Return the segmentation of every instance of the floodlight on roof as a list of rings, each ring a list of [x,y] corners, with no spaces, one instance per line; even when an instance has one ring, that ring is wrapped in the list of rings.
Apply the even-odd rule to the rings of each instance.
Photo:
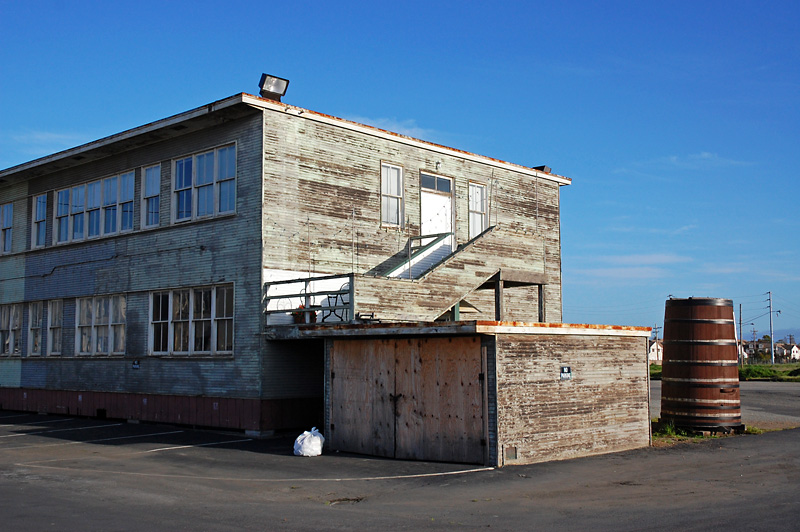
[[[260,91],[260,95],[265,98],[281,101],[281,97],[285,95],[289,82],[289,80],[266,74],[262,74],[259,84]]]

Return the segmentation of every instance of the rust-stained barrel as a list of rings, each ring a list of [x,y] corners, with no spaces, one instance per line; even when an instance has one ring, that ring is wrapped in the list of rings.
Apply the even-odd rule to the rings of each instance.
[[[742,430],[738,369],[738,358],[732,300],[728,299],[708,298],[667,299],[665,308],[661,411],[661,420],[685,428],[701,430]]]

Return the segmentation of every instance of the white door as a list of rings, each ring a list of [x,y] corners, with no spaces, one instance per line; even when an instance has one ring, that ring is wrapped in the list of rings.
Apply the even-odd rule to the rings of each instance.
[[[421,174],[421,235],[429,235],[453,232],[452,182],[450,178]],[[437,244],[425,254],[424,260],[421,256],[419,264],[415,265],[414,270],[421,272],[438,263],[453,251],[454,239],[452,235]],[[425,245],[433,241],[433,239],[424,239],[421,244]]]

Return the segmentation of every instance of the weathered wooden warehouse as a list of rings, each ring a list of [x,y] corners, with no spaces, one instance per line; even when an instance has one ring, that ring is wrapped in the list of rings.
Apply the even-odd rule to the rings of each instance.
[[[156,421],[247,430],[254,434],[326,423],[331,446],[378,455],[504,464],[604,452],[648,444],[645,329],[561,325],[560,187],[571,182],[543,167],[529,168],[453,149],[248,94],[238,94],[202,107],[8,169],[0,171],[0,408]]]

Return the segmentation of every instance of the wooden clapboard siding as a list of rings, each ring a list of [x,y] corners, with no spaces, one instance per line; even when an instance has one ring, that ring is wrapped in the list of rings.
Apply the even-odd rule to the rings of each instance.
[[[497,334],[496,355],[497,415],[499,463],[527,463],[611,452],[647,446],[649,439],[647,358],[644,338],[640,336],[595,336],[588,330],[579,334],[541,335]],[[572,380],[560,380],[560,369],[563,365],[572,368]]]
[[[458,297],[438,297],[453,285],[470,290],[482,281],[473,269],[480,268],[482,272],[513,264],[516,269],[546,273],[547,321],[561,321],[561,284],[559,184],[545,177],[537,177],[463,157],[457,151],[448,154],[312,120],[294,114],[266,109],[263,116],[264,158],[262,242],[264,267],[293,271],[310,271],[327,274],[364,273],[377,269],[403,250],[410,236],[420,235],[420,172],[438,169],[435,173],[452,179],[455,242],[462,245],[469,240],[469,181],[484,183],[490,194],[490,223],[503,228],[494,245],[485,244],[480,250],[427,280],[428,289],[417,293],[400,284],[386,284],[378,280],[366,282],[379,285],[370,291],[414,311],[405,315],[414,320],[431,319],[446,311]],[[380,226],[380,166],[382,160],[403,167],[405,226],[399,229]],[[536,289],[520,288],[506,292],[506,308],[509,319],[530,321],[537,315],[526,311],[537,306]],[[482,313],[480,319],[494,319],[492,300],[482,294],[474,297]],[[412,299],[430,299],[433,294],[437,305],[419,305]],[[389,306],[386,319],[396,319],[397,311]],[[368,302],[379,315],[380,307]]]
[[[468,297],[473,291],[503,268],[536,272],[534,264],[542,264],[542,240],[510,233],[502,228],[495,228],[479,238],[422,279],[415,281],[374,277],[360,277],[356,279],[355,296],[356,312],[365,313],[374,312],[376,317],[390,321],[432,321],[463,298]],[[520,321],[538,321],[538,301],[528,290],[521,292],[527,301],[515,302],[513,319]],[[506,297],[512,299],[517,288],[510,288]]]

